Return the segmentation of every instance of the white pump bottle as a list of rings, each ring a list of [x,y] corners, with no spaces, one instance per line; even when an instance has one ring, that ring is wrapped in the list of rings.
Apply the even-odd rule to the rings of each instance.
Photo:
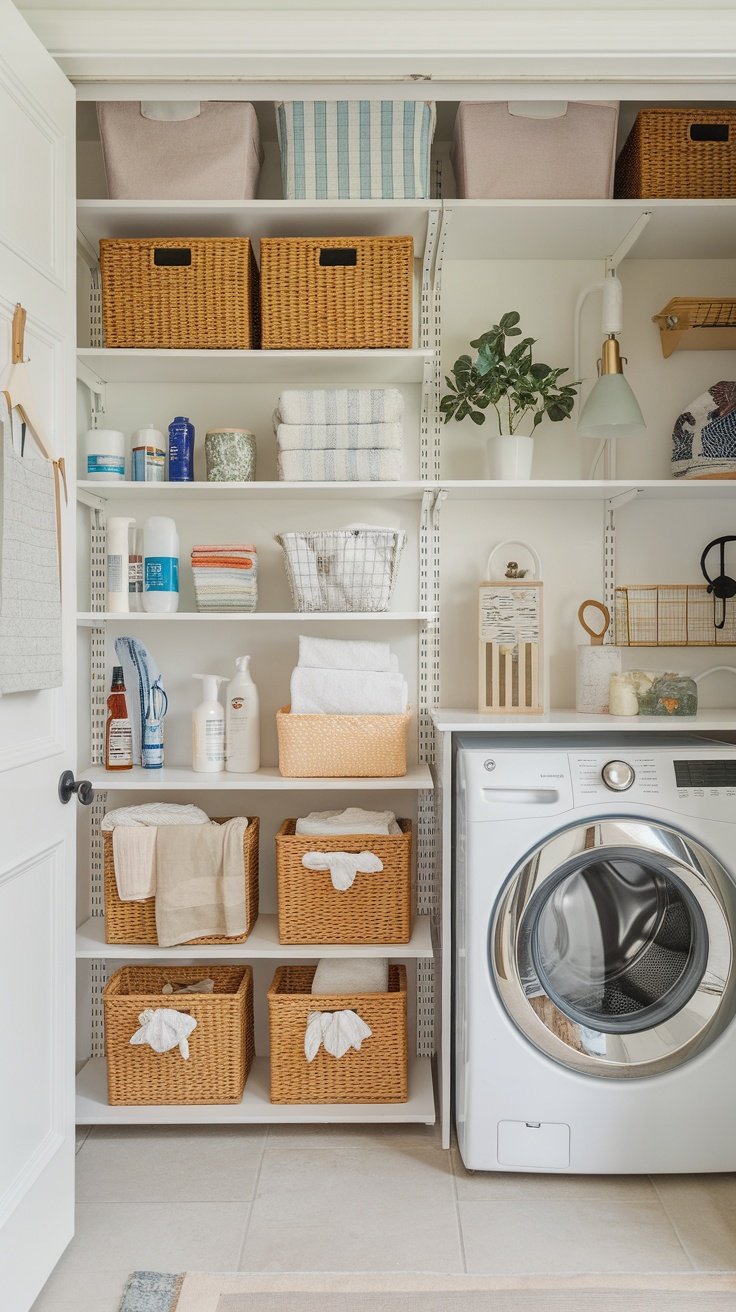
[[[259,693],[249,671],[250,656],[236,658],[237,673],[229,683],[226,696],[227,736],[226,770],[230,772],[245,773],[256,773],[260,767],[260,732]]]
[[[222,772],[225,767],[225,711],[218,698],[219,685],[228,681],[224,676],[196,674],[192,676],[203,681],[204,700],[194,709],[192,716],[192,734],[193,750],[192,767],[194,772],[203,773],[213,773]]]

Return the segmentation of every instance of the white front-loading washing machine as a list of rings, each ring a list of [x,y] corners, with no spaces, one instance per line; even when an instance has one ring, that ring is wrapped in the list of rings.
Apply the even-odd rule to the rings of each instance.
[[[610,735],[603,740],[518,735],[490,740],[469,735],[459,738],[456,762],[455,979],[455,1107],[460,1152],[469,1169],[585,1173],[736,1171],[736,747],[669,735]]]

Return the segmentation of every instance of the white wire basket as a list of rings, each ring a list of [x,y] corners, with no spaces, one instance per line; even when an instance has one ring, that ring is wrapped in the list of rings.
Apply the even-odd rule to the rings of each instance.
[[[401,555],[407,536],[403,530],[365,528],[326,531],[290,532],[274,535],[282,550],[294,608],[300,612],[376,612],[389,610]]]

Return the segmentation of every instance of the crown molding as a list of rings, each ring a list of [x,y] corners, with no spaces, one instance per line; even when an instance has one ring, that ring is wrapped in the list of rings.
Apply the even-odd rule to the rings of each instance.
[[[607,10],[593,13],[576,10],[417,11],[251,10],[120,9],[27,9],[24,16],[71,79],[227,79],[259,82],[292,80],[318,84],[365,80],[394,83],[471,81],[524,83],[560,81],[582,84],[609,81],[627,85],[674,82],[691,85],[736,85],[736,11],[723,9],[677,10]]]

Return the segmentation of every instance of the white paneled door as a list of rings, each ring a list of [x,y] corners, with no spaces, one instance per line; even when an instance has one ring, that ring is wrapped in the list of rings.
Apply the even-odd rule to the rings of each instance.
[[[0,695],[0,1083],[0,1306],[3,1312],[26,1312],[72,1236],[74,1145],[73,1102],[75,805],[60,804],[58,777],[75,762],[74,534],[71,504],[63,509],[63,687]],[[37,424],[54,458],[64,457],[72,486],[74,471],[74,286],[75,268],[74,181],[74,95],[72,87],[11,4],[0,0],[0,390],[7,384],[14,306],[21,302],[27,313],[25,340],[27,395],[33,398]],[[0,400],[0,421],[7,430],[6,404]],[[33,456],[32,439],[26,434],[24,454]]]

